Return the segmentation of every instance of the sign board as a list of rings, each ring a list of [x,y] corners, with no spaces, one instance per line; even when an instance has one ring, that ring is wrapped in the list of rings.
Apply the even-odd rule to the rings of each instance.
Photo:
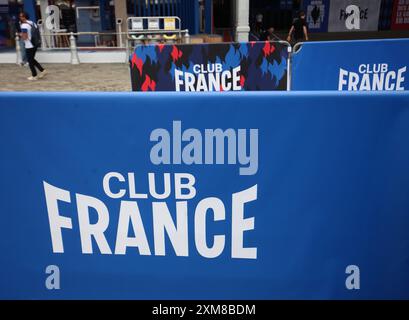
[[[306,19],[307,27],[309,32],[327,32],[328,28],[329,4],[329,0],[309,0],[303,2],[304,11],[306,14]]]
[[[409,29],[409,0],[395,0],[393,9],[392,20],[391,29],[396,30],[398,30]]]
[[[159,30],[160,28],[159,22],[159,18],[150,18],[152,17],[148,18],[148,29],[151,30]]]
[[[143,24],[143,19],[141,18],[132,18],[131,21],[131,25],[132,23],[131,27],[133,31],[142,31],[144,29]]]
[[[130,56],[131,78],[133,91],[232,91],[287,90],[287,45],[276,42],[249,42],[247,43],[217,43],[182,45],[138,45]]]
[[[409,90],[409,61],[408,57],[409,39],[383,39],[380,40],[338,41],[316,42],[304,43],[299,52],[293,55],[292,64],[292,90],[330,90],[353,91],[396,91]]]
[[[176,28],[176,19],[174,18],[164,18],[164,30],[175,30]]]
[[[329,16],[329,20],[328,31],[333,32],[358,31],[378,31],[378,26],[381,0],[331,0]],[[353,28],[347,26],[352,23],[356,24],[358,22],[351,18],[356,14],[359,19],[359,28]],[[349,14],[347,9],[350,5],[359,8],[359,13],[352,10]]]

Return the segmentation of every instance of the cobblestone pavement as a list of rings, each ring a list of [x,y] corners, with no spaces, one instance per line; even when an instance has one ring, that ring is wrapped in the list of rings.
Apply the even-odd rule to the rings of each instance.
[[[29,67],[22,67],[15,64],[0,64],[0,91],[131,91],[131,84],[128,64],[82,64],[78,65],[64,64],[44,64],[43,67],[49,72],[44,78],[36,81],[30,81],[26,79],[31,75]]]

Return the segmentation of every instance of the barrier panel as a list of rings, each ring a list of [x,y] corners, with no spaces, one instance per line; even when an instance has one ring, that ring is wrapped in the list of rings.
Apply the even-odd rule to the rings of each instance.
[[[409,39],[383,39],[381,40],[346,41],[311,42],[302,44],[298,52],[292,55],[292,90],[327,90],[360,91],[383,90],[388,91],[409,89],[409,78],[407,72],[409,64]]]
[[[346,299],[409,299],[409,93],[244,93],[160,93],[156,94],[0,93],[0,140],[2,151],[0,159],[1,194],[0,205],[1,299]]]
[[[248,91],[263,90],[287,90],[287,76],[288,42],[250,42],[248,43],[222,43],[171,45],[146,45],[136,46],[134,53],[130,57],[132,91],[239,91],[244,90]]]

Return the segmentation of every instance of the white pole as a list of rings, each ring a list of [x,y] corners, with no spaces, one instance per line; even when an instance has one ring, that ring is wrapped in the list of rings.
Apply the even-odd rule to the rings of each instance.
[[[288,54],[287,63],[287,91],[291,91],[292,72],[292,48],[290,44],[288,44],[288,48],[287,50]]]
[[[20,65],[22,62],[21,53],[21,49],[19,40],[20,40],[18,33],[16,31],[15,43],[16,41],[16,64]]]
[[[235,41],[238,42],[248,42],[250,29],[249,24],[249,0],[236,0],[235,3]]]
[[[45,33],[44,30],[44,25],[42,20],[40,20],[42,19],[38,20],[37,24],[39,28],[41,39],[41,46],[42,50],[45,50],[46,48],[46,42],[44,34]]]
[[[121,23],[119,24],[118,25],[119,41],[119,47],[122,48],[123,46],[123,41],[122,37],[123,39],[122,30],[122,23]]]
[[[190,37],[188,29],[187,28],[184,36],[184,43],[186,44],[190,44]]]
[[[76,40],[72,31],[70,34],[70,41],[71,59],[71,64],[75,64],[75,65],[80,63],[79,61],[77,49],[76,42]]]

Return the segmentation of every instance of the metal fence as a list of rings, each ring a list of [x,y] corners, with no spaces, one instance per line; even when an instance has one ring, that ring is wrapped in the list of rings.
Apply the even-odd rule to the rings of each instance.
[[[137,44],[151,44],[164,43],[168,44],[173,43],[190,43],[190,38],[188,30],[180,30],[168,37],[169,32],[153,31],[138,33],[118,32],[114,33],[88,32],[69,32],[47,33],[41,32],[41,51],[56,50],[70,50],[71,54],[70,64],[79,64],[78,50],[85,49],[114,49],[125,50],[127,54],[124,63],[127,63],[129,54]],[[94,36],[94,46],[78,46],[77,41],[78,37],[85,36]],[[117,46],[106,46],[101,39],[108,35],[115,36],[115,38],[120,39]],[[16,62],[17,64],[21,63],[21,50],[18,33],[16,33]]]
[[[86,32],[69,32],[65,29],[53,30],[46,29],[41,19],[37,21],[41,37],[41,51],[56,50],[70,50],[71,54],[70,64],[79,64],[78,50],[83,49],[117,49],[126,51],[126,57],[124,62],[127,63],[129,54],[135,46],[142,44],[153,44],[164,43],[162,44],[190,43],[189,29],[182,29],[182,20],[177,16],[158,16],[150,17],[129,17],[126,22],[127,28],[122,32],[122,20],[117,18],[117,32],[96,32],[92,31]],[[19,36],[16,32],[16,63],[21,63],[21,49],[19,41]],[[94,42],[83,45],[79,45],[81,37],[93,38]],[[158,21],[156,28],[150,23],[154,20]],[[169,24],[165,22],[174,22]],[[139,27],[136,22],[140,23]]]

